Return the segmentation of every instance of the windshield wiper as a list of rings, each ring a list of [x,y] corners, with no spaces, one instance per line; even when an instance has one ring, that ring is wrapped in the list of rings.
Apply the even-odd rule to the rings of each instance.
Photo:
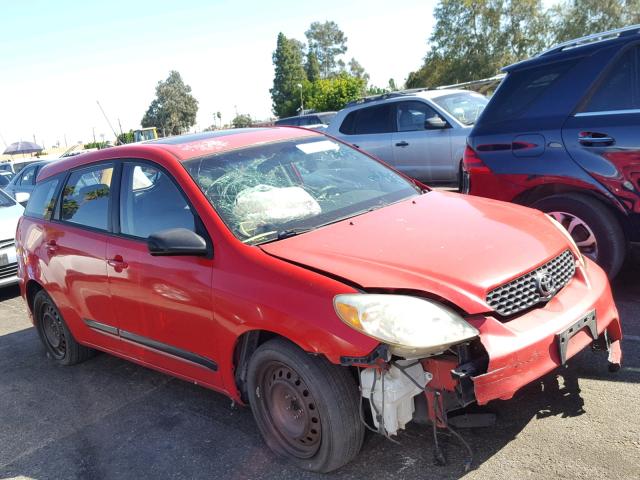
[[[278,231],[277,234],[277,240],[280,240],[288,238],[303,233],[307,232],[313,229],[312,227],[300,227],[298,228],[292,228]]]

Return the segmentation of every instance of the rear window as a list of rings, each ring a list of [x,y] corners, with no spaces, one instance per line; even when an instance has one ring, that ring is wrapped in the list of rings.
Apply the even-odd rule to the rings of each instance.
[[[594,112],[624,110],[638,107],[638,95],[640,88],[640,76],[638,60],[640,49],[636,47],[627,51],[615,64],[609,72],[581,111],[586,112]]]
[[[347,135],[374,134],[389,133],[393,131],[391,119],[391,113],[392,109],[389,104],[381,105],[363,108],[349,113],[343,122],[340,128],[340,132]]]
[[[25,216],[41,219],[45,218],[50,219],[55,203],[54,195],[59,184],[59,178],[52,178],[37,184],[30,197],[24,213]]]
[[[500,86],[487,106],[482,117],[482,123],[491,123],[502,122],[514,119],[521,115],[528,107],[556,84],[576,63],[576,58],[568,61],[558,62],[535,68],[530,68],[509,73]]]

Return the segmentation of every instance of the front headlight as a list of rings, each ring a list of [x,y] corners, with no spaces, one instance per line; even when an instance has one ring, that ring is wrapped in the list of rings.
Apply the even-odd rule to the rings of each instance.
[[[391,353],[407,358],[417,358],[439,353],[454,345],[470,340],[479,335],[478,330],[469,324],[452,309],[429,300],[410,296],[386,294],[343,294],[335,297],[334,302],[335,310],[343,322],[361,332],[391,346]]]

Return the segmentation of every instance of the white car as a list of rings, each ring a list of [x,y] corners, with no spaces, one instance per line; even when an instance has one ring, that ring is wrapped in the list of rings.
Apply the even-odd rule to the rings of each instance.
[[[18,283],[17,272],[17,260],[15,244],[15,235],[18,221],[23,214],[24,208],[15,200],[1,190],[0,191],[0,288]]]

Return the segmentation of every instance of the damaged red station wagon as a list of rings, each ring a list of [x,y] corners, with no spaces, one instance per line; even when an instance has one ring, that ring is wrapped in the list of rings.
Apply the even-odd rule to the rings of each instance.
[[[366,426],[390,437],[418,416],[441,428],[450,428],[447,414],[470,404],[511,398],[517,390],[561,365],[592,343],[608,350],[611,370],[620,367],[621,327],[605,273],[582,255],[561,226],[543,213],[515,205],[427,189],[354,148],[319,133],[295,128],[264,128],[203,133],[114,148],[65,159],[44,167],[16,233],[21,291],[49,356],[65,366],[81,362],[98,349],[221,392],[242,404],[249,404],[268,447],[304,469],[326,472],[339,468],[359,454]]]

